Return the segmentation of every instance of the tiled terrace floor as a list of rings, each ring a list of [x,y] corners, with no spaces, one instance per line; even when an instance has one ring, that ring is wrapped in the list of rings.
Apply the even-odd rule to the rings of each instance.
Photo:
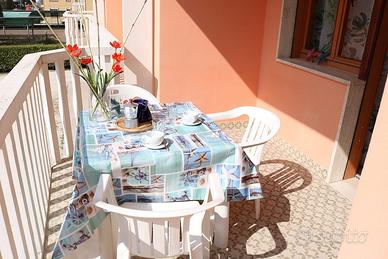
[[[335,258],[339,250],[346,225],[347,217],[352,203],[324,182],[324,178],[327,173],[311,160],[281,139],[276,138],[265,146],[262,162],[259,168],[262,186],[265,198],[261,201],[261,215],[259,220],[255,221],[254,210],[254,203],[250,201],[245,202],[231,203],[229,249],[213,249],[210,258]],[[49,214],[50,219],[48,228],[47,257],[49,258],[60,228],[66,208],[70,198],[73,187],[71,176],[71,162],[66,162],[55,169],[52,176],[52,184]],[[221,124],[233,139],[239,139],[244,128],[244,123],[235,123]]]

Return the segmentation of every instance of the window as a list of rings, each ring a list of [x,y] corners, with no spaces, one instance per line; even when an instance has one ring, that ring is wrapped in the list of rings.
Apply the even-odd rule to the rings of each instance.
[[[368,35],[370,24],[373,23],[372,15],[374,8],[374,0],[299,0],[296,19],[292,52],[292,57],[297,58],[310,58],[314,50],[318,51],[324,59],[323,64],[340,68],[355,73],[359,73],[368,39]]]

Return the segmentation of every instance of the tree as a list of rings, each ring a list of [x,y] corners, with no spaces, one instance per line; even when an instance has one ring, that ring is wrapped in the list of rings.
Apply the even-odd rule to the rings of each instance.
[[[2,8],[3,9],[5,10],[10,9],[14,9],[14,4],[12,0],[0,0],[0,4]]]
[[[3,18],[2,20],[3,14],[3,9],[1,3],[0,5],[0,16],[1,20],[0,18],[0,24],[4,23],[3,22]]]

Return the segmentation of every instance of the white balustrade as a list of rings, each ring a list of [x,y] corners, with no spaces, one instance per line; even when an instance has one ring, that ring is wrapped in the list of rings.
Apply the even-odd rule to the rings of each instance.
[[[90,46],[97,47],[97,25],[94,17],[92,13],[87,11],[80,12],[76,12],[66,11],[63,15],[64,20],[65,24],[65,33],[66,43],[71,45],[77,44],[78,46],[85,47]],[[99,25],[100,37],[100,45],[104,47],[108,47],[111,41],[117,40],[115,36],[108,31],[103,25]]]
[[[77,68],[71,65],[71,71],[65,71],[64,63],[69,58],[63,49],[49,51],[26,55],[3,80],[0,87],[0,244],[0,258],[41,258],[43,253],[48,210],[50,184],[52,167],[64,159],[68,159],[72,157],[76,121],[79,112],[82,108],[81,87],[87,87],[86,84],[82,86],[78,77],[72,76],[67,80],[66,73],[77,72]],[[113,50],[109,48],[101,48],[102,61],[111,62],[110,58]],[[53,98],[55,92],[58,97],[58,105],[61,116],[56,116]],[[55,73],[49,72],[48,64],[55,64]],[[56,77],[59,83],[55,84],[51,77]],[[91,49],[95,53],[95,49]]]
[[[97,25],[93,16],[93,12],[87,11],[81,11],[81,9],[77,9],[76,11],[66,11],[63,15],[65,23],[65,32],[66,44],[70,44],[72,45],[76,44],[80,47],[88,49],[94,49],[98,47],[97,29]],[[103,48],[112,48],[108,42],[117,41],[116,37],[105,28],[101,25],[99,28],[100,34],[100,46]],[[106,56],[101,58],[101,67],[107,70],[110,70],[113,63],[110,56]],[[115,84],[124,83],[124,78],[123,74],[121,74],[113,79]],[[93,51],[93,57],[96,62],[98,58],[97,51]],[[126,69],[125,63],[123,61],[124,68]],[[75,68],[71,68],[74,70]]]
[[[93,15],[89,12],[76,12],[66,11],[63,15],[64,20],[65,24],[65,31],[66,43],[72,45],[76,44],[79,46],[87,46],[91,39],[88,37],[93,37],[92,33],[88,33],[91,29],[96,26],[93,25]]]

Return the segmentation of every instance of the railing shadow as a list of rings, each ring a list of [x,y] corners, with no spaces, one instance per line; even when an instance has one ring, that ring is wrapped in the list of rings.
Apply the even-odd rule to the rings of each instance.
[[[302,190],[311,184],[312,176],[308,170],[299,164],[286,160],[277,159],[263,161],[260,165],[258,177],[262,187],[264,197],[261,201],[261,211],[259,221],[255,220],[255,205],[254,201],[231,203],[230,232],[228,255],[249,257],[254,258],[267,258],[279,254],[287,248],[287,242],[280,230],[278,223],[290,221],[291,206],[286,194]],[[274,242],[274,246],[271,250],[263,251],[259,254],[248,254],[247,247],[247,242],[253,242],[250,239],[253,234],[266,227],[270,235]],[[260,247],[261,240],[257,240],[255,247]],[[260,168],[266,168],[262,171]]]
[[[72,159],[64,159],[58,164],[51,168],[52,170],[50,192],[50,196],[48,212],[48,224],[46,230],[45,239],[45,243],[44,258],[48,258],[53,249],[58,236],[60,228],[63,222],[63,216],[67,209],[69,202],[67,201],[71,198],[72,190],[71,186],[74,186],[74,183],[72,179],[72,174],[71,170],[72,166]]]

